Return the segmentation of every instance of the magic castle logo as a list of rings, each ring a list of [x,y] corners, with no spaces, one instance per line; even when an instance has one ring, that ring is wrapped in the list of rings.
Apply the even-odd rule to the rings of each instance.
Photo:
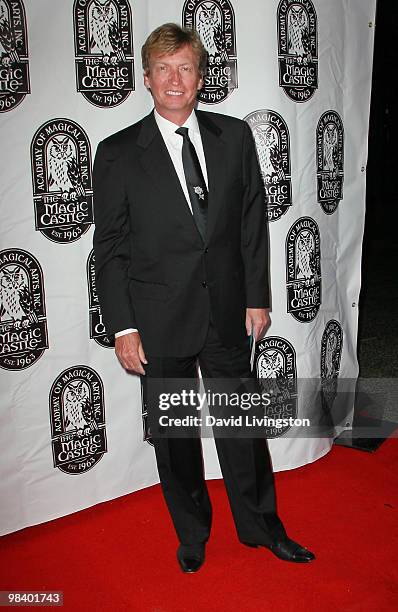
[[[87,275],[88,294],[89,302],[89,330],[90,338],[95,340],[100,346],[107,348],[114,348],[114,338],[107,335],[105,326],[103,322],[100,304],[96,288],[95,271],[95,255],[93,249],[88,256],[86,269]]]
[[[331,423],[336,422],[336,417],[339,413],[338,406],[335,405],[338,389],[338,382],[343,344],[343,331],[341,325],[337,320],[332,319],[327,322],[322,336],[321,345],[320,367],[321,381],[321,399],[322,411],[324,415],[331,417]]]
[[[333,214],[337,208],[340,201],[343,197],[344,165],[344,132],[342,119],[338,113],[330,109],[321,115],[316,130],[316,149],[317,171],[317,197],[319,203],[326,214]]]
[[[292,204],[292,194],[290,152],[290,140],[288,126],[280,114],[270,110],[257,110],[247,115],[244,119],[251,128],[256,146],[259,164],[264,186],[265,200],[268,221],[276,221],[284,215]]]
[[[54,467],[67,474],[81,474],[94,467],[107,451],[107,444],[105,422],[104,392],[102,380],[96,371],[85,365],[77,365],[66,369],[57,376],[50,390],[49,400],[52,446]]]
[[[77,89],[87,101],[96,106],[104,108],[109,108],[117,106],[124,102],[135,88],[133,39],[132,32],[132,18],[130,5],[128,0],[75,0],[73,9],[74,23],[76,79]]]
[[[319,229],[315,221],[309,217],[300,217],[291,227],[286,238],[286,270],[287,292],[287,311],[298,321],[304,323],[313,321],[319,310],[321,302],[321,258]]]
[[[300,103],[305,102],[311,98],[318,87],[318,43],[317,18],[314,6],[311,0],[280,0],[277,11],[278,47],[279,79],[279,84],[290,99],[295,102]]]
[[[35,218],[35,228],[51,241],[59,243],[69,243],[78,240],[89,228],[93,221],[93,202],[91,152],[90,142],[86,133],[79,125],[70,119],[61,118],[47,121],[36,131],[31,144],[31,156],[33,191]]]
[[[26,21],[24,5],[22,0],[0,0],[0,112],[6,112],[17,107],[30,92],[30,85],[28,51],[28,42]]]
[[[322,336],[321,347],[321,362],[320,360],[321,379],[324,380],[333,378],[337,378],[339,373],[343,342],[343,332],[340,323],[337,321],[332,319],[327,322]]]
[[[197,31],[208,54],[208,63],[203,86],[198,93],[198,100],[203,103],[210,104],[216,104],[225,100],[238,86],[237,75],[237,59],[235,25],[235,17],[232,5],[229,0],[186,0],[183,7],[182,20],[183,26]]]
[[[23,370],[34,364],[43,354],[48,347],[48,341],[44,287],[43,272],[37,259],[30,253],[21,249],[6,249],[0,252],[0,367],[7,370]]]
[[[292,344],[284,338],[276,336],[269,336],[256,343],[256,370],[258,381],[263,392],[268,394],[270,402],[265,409],[265,416],[269,419],[283,419],[296,418],[298,407],[296,353]],[[276,438],[287,432],[290,426],[281,427],[268,426],[264,429],[267,438]]]

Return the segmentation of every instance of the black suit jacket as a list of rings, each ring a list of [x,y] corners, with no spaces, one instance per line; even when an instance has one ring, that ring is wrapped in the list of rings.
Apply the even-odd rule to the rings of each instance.
[[[268,306],[267,227],[262,183],[250,128],[241,120],[219,114],[196,111],[206,160],[209,187],[207,240],[204,244],[195,224],[167,149],[152,113],[137,123],[107,138],[99,144],[94,162],[94,193],[95,223],[94,244],[97,288],[104,321],[109,334],[131,327],[138,328],[147,355],[184,356],[196,354],[203,345],[207,331],[209,307],[222,342],[227,346],[239,345],[246,340],[245,321],[246,307],[260,308]]]

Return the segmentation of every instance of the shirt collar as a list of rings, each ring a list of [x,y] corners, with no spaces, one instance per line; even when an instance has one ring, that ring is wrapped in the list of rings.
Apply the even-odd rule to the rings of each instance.
[[[154,114],[156,122],[162,134],[168,137],[173,136],[179,136],[174,133],[179,126],[170,121],[166,119],[158,113],[156,109],[154,109]],[[196,115],[194,109],[193,109],[190,115],[184,123],[182,127],[187,127],[189,130],[189,132],[193,132],[200,133],[199,127]]]

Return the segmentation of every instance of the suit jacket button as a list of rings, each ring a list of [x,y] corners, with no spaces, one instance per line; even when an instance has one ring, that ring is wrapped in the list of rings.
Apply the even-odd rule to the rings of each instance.
[[[207,254],[208,252],[208,248],[205,248],[204,252]]]
[[[202,282],[202,287],[205,288],[207,287],[207,282],[205,281]]]

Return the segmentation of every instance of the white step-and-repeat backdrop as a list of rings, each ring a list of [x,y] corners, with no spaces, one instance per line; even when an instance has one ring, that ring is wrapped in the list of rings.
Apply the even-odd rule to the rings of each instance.
[[[367,140],[376,0],[60,0],[0,0],[0,113],[1,117],[0,340],[1,395],[0,426],[1,468],[0,491],[0,534],[7,533],[85,508],[158,482],[154,451],[146,436],[146,415],[138,378],[125,373],[118,363],[103,326],[93,270],[92,162],[98,141],[134,122],[152,109],[151,97],[143,86],[139,51],[150,30],[170,20],[198,30],[208,51],[209,61],[205,87],[199,95],[199,108],[245,118],[253,131],[265,186],[265,203],[270,229],[272,300],[272,325],[264,341],[257,345],[257,367],[260,377],[349,378],[357,377],[356,340],[364,211]],[[275,470],[290,469],[315,460],[330,450],[331,438],[282,438],[271,434],[270,446]],[[213,440],[204,440],[207,478],[220,477]]]

